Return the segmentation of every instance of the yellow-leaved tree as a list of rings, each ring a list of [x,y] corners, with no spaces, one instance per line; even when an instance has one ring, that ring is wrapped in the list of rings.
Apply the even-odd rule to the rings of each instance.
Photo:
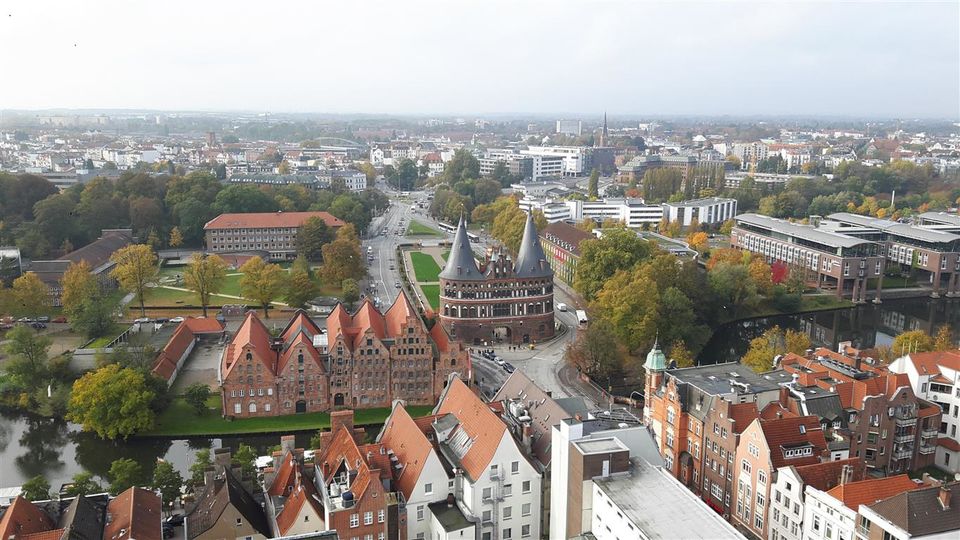
[[[245,263],[239,269],[243,274],[240,280],[241,292],[244,297],[255,300],[262,305],[265,318],[269,318],[268,309],[271,302],[283,293],[285,282],[285,273],[278,265],[265,263],[260,257],[253,257]]]
[[[132,294],[139,304],[141,317],[145,316],[144,297],[148,286],[154,282],[158,273],[157,258],[152,248],[145,244],[132,244],[116,251],[110,258],[116,265],[110,274],[119,282],[121,288]]]
[[[225,282],[228,264],[218,255],[205,255],[201,253],[194,253],[184,272],[184,283],[186,287],[197,294],[203,310],[204,317],[206,317],[211,295],[219,292]]]

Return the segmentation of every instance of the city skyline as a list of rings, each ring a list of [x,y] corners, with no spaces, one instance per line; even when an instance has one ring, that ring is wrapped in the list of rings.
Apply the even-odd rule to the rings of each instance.
[[[25,44],[25,52],[7,57],[7,72],[48,81],[40,93],[32,83],[0,88],[0,103],[4,109],[230,110],[310,113],[415,115],[498,114],[567,115],[606,110],[612,115],[901,117],[960,119],[960,5],[951,2],[903,3],[707,3],[543,2],[506,3],[493,1],[448,7],[436,2],[295,5],[267,12],[258,6],[167,3],[162,10],[151,6],[118,4],[41,6],[19,4],[9,7],[0,29],[11,41]]]

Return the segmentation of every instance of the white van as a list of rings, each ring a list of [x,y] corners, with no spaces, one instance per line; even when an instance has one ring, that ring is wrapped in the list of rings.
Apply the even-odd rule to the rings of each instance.
[[[564,303],[557,302],[559,303],[556,303],[556,307],[558,311],[565,312],[567,311],[567,305]]]

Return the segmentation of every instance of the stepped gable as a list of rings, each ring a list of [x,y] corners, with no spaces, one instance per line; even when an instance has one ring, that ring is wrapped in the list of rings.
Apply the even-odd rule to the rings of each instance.
[[[422,328],[422,323],[416,311],[410,302],[405,292],[401,292],[397,297],[394,302],[385,314],[385,324],[386,334],[391,337],[396,337],[400,336],[409,319],[413,317]]]
[[[514,268],[515,275],[520,278],[532,278],[551,277],[553,273],[544,254],[533,219],[532,213],[528,213],[522,238]]]
[[[271,334],[261,320],[256,316],[254,312],[250,310],[234,337],[228,345],[224,354],[223,377],[224,381],[232,369],[241,358],[245,347],[249,347],[256,351],[258,356],[270,372],[274,372],[275,366],[270,363],[268,359],[274,354],[271,348]]]

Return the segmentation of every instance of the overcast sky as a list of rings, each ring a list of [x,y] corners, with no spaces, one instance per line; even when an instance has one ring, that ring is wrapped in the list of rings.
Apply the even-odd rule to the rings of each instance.
[[[320,2],[102,1],[4,0],[0,25],[0,108],[123,108],[237,110],[294,112],[434,114],[519,113],[703,114],[820,115],[959,118],[960,114],[960,2],[774,2],[650,3],[635,1],[324,1]]]

